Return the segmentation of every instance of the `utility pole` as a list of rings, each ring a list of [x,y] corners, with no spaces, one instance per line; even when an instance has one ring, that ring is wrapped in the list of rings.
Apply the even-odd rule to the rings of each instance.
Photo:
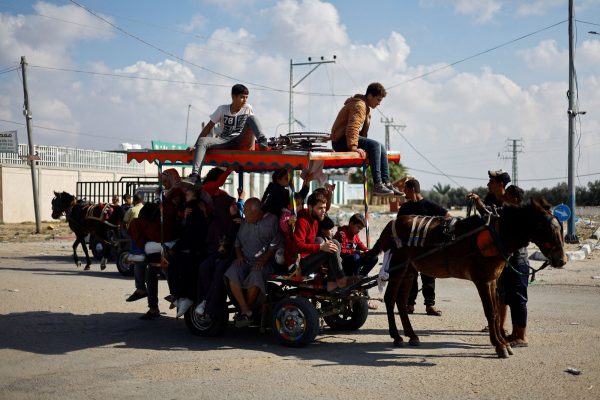
[[[29,105],[26,68],[27,64],[25,56],[21,56],[21,63],[22,77],[24,96],[23,114],[25,115],[28,140],[28,144],[29,150],[27,160],[31,168],[33,196],[35,218],[36,222],[36,232],[37,234],[41,233],[41,223],[39,209],[38,183],[36,169],[36,160],[40,159],[34,152],[34,147],[32,139],[32,129],[31,124],[32,114]]]
[[[512,184],[518,185],[518,164],[517,153],[522,153],[523,151],[522,139],[507,139],[507,148],[506,152],[510,154],[510,156],[505,156],[501,158],[508,159],[512,160],[512,175],[511,173]]]
[[[288,133],[292,133],[293,127],[294,122],[297,122],[294,117],[293,96],[293,89],[297,86],[307,77],[319,67],[323,64],[334,63],[336,62],[336,55],[333,55],[333,60],[325,60],[323,56],[320,57],[320,61],[312,61],[311,57],[308,58],[308,62],[300,63],[294,63],[292,59],[290,59],[290,70],[289,93],[289,110],[288,129]],[[293,66],[303,66],[305,65],[314,65],[314,67],[297,82],[294,85],[293,80]]]
[[[575,140],[574,128],[575,118],[580,113],[576,109],[574,88],[575,90],[574,53],[574,23],[573,0],[569,0],[568,12],[569,14],[568,23],[569,45],[569,80],[568,103],[568,205],[571,212],[570,216],[567,222],[567,234],[564,240],[569,243],[578,243],[579,240],[576,234],[575,222],[576,210],[576,195],[574,179],[574,146]]]
[[[190,105],[189,103],[187,112],[186,127],[185,142],[183,142],[187,145],[188,140],[188,136],[189,120],[189,116],[191,107],[191,103]]]
[[[386,151],[390,151],[391,150],[390,141],[390,136],[389,131],[390,127],[393,127],[402,130],[407,127],[405,126],[407,125],[395,124],[393,118],[384,117],[386,118],[381,117],[381,124],[382,122],[385,126],[385,147]]]

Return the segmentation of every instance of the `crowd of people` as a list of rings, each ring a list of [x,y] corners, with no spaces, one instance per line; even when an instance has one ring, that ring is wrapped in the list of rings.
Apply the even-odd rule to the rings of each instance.
[[[228,289],[239,311],[234,318],[236,326],[246,326],[251,322],[257,306],[266,294],[265,284],[269,275],[275,272],[287,273],[292,268],[297,268],[304,276],[326,267],[327,291],[345,287],[368,275],[378,262],[378,258],[361,241],[359,233],[367,224],[362,214],[353,215],[346,226],[341,226],[333,233],[335,224],[327,215],[331,202],[332,186],[325,184],[308,195],[312,174],[305,175],[301,191],[290,192],[290,171],[284,168],[273,171],[271,182],[260,199],[255,197],[244,200],[244,192],[238,188],[238,199],[233,198],[220,188],[233,169],[212,168],[202,180],[199,176],[207,149],[267,149],[266,138],[251,106],[247,102],[250,93],[244,85],[235,84],[231,92],[232,102],[218,107],[205,125],[194,146],[195,156],[191,175],[182,179],[174,168],[167,170],[160,175],[165,190],[160,200],[163,204],[163,223],[159,237],[148,221],[138,223],[136,219],[142,209],[142,200],[137,196],[122,199],[131,207],[125,215],[124,222],[132,238],[130,261],[135,262],[136,289],[126,301],[134,301],[147,297],[149,310],[141,318],[152,319],[159,317],[156,268],[144,263],[147,254],[163,250],[156,243],[164,243],[168,251],[169,266],[168,281],[170,293],[167,298],[180,317],[195,303],[194,311],[200,318],[213,319],[225,305]],[[367,137],[371,119],[370,110],[378,106],[387,94],[381,83],[371,83],[364,94],[358,94],[346,100],[331,129],[331,138],[333,151],[357,152],[362,157],[368,156],[374,184],[372,195],[405,196],[397,215],[423,215],[450,218],[448,210],[423,198],[418,180],[410,176],[391,184],[386,149],[381,143]],[[526,346],[528,250],[522,249],[511,257],[510,262],[514,267],[505,269],[498,283],[501,317],[503,327],[509,306],[513,322],[513,331],[509,337],[515,345]],[[514,185],[507,187],[511,177],[504,171],[489,171],[489,193],[483,201],[475,194],[469,195],[481,213],[492,212],[506,204],[517,204],[522,201],[523,191]],[[439,316],[443,313],[435,305],[435,278],[420,274],[426,314]],[[419,287],[416,275],[407,306],[409,313],[413,313]],[[209,136],[215,126],[221,128],[216,136]]]

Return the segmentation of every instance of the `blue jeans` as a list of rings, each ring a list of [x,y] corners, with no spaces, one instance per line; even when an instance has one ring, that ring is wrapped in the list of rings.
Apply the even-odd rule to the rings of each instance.
[[[256,139],[264,137],[259,121],[254,115],[250,115],[246,120],[243,130],[240,134],[232,138],[210,137],[199,137],[196,142],[194,160],[192,172],[195,173],[199,173],[201,169],[204,158],[208,149],[239,149],[241,139],[248,130],[252,132]]]
[[[363,137],[359,137],[358,142],[358,148],[365,150],[368,156],[374,183],[378,184],[383,182],[388,183],[390,182],[388,161],[387,156],[387,152],[383,144],[374,140]],[[345,136],[342,139],[336,142],[332,142],[332,148],[337,152],[345,152],[350,151],[346,143]]]

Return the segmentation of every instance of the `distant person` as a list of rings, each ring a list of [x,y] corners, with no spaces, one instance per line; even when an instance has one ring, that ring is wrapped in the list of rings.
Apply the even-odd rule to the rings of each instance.
[[[388,162],[386,149],[381,143],[367,137],[371,119],[370,109],[377,107],[386,95],[386,89],[379,83],[371,83],[367,88],[365,95],[358,94],[346,100],[331,129],[332,148],[337,152],[356,152],[362,157],[368,156],[370,166],[374,184],[373,195],[383,196],[388,195],[402,195],[391,185]]]
[[[247,87],[241,84],[235,84],[231,90],[231,96],[232,100],[231,104],[220,105],[210,116],[210,120],[202,130],[194,146],[195,150],[194,161],[192,172],[189,177],[184,179],[184,183],[195,184],[199,179],[199,173],[201,169],[205,155],[208,149],[240,149],[247,137],[248,136],[243,134],[253,134],[261,150],[267,149],[267,139],[262,132],[260,125],[254,114],[253,109],[247,102],[249,95],[249,91]],[[217,137],[213,137],[207,136],[212,132],[215,125],[219,125],[221,130]]]
[[[120,206],[120,202],[119,197],[118,195],[113,195],[111,201],[111,205],[116,206]]]
[[[124,213],[132,207],[132,196],[129,194],[127,193],[122,196],[122,204],[121,206],[122,210]]]
[[[446,209],[433,202],[423,198],[420,191],[420,182],[413,178],[406,181],[404,185],[404,191],[407,201],[400,206],[397,217],[405,215],[437,216],[450,218],[450,215]],[[427,315],[438,316],[442,316],[442,311],[435,307],[435,278],[421,273],[422,291]],[[407,303],[407,307],[408,313],[413,313],[415,308],[417,293],[418,295],[418,272],[414,277]]]

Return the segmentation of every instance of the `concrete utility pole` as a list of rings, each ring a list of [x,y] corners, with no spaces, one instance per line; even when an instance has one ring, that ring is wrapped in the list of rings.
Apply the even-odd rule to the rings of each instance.
[[[512,172],[511,176],[512,180],[512,184],[518,186],[518,164],[517,153],[522,153],[523,151],[522,139],[507,139],[507,148],[506,152],[510,154],[510,156],[505,156],[501,158],[506,159],[512,159]]]
[[[38,183],[36,169],[36,160],[40,159],[35,153],[32,138],[32,129],[31,124],[32,114],[30,110],[28,95],[27,80],[26,68],[27,64],[25,56],[21,56],[21,63],[22,77],[24,96],[23,114],[25,115],[28,138],[28,144],[29,150],[27,160],[31,168],[32,184],[33,194],[34,210],[36,222],[36,232],[37,234],[41,233],[41,223],[39,209],[39,202]]]
[[[407,127],[405,126],[407,125],[398,124],[394,124],[394,122],[393,118],[382,117],[380,121],[385,124],[385,147],[387,151],[391,151],[390,142],[390,136],[389,131],[390,127],[398,128],[398,129],[402,130]]]
[[[569,0],[568,12],[569,14],[568,22],[569,45],[569,80],[568,103],[568,204],[571,214],[567,222],[567,234],[564,240],[569,243],[579,243],[576,233],[575,223],[576,211],[576,195],[574,179],[574,149],[575,137],[574,128],[575,118],[580,113],[576,109],[575,100],[576,94],[574,93],[575,87],[574,54],[574,23],[573,0]]]
[[[307,77],[319,67],[323,64],[334,63],[336,62],[336,55],[333,55],[333,60],[325,60],[323,56],[320,57],[320,61],[312,61],[311,57],[308,58],[308,62],[302,63],[294,63],[292,59],[290,59],[290,73],[289,96],[289,110],[288,129],[288,133],[293,133],[293,126],[294,122],[299,122],[294,118],[293,99],[293,89],[297,86]],[[293,66],[302,66],[304,65],[314,65],[314,67],[297,82],[294,85],[293,80]]]

